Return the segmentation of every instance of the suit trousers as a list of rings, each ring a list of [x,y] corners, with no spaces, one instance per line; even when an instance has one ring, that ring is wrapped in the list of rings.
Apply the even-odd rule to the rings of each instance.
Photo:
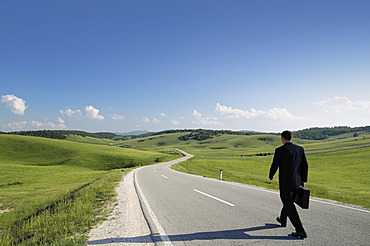
[[[296,191],[286,190],[280,190],[280,197],[283,204],[283,207],[281,211],[280,218],[282,224],[286,224],[287,220],[288,217],[295,228],[297,233],[304,232],[305,232],[298,213],[294,203],[294,200],[296,195]]]

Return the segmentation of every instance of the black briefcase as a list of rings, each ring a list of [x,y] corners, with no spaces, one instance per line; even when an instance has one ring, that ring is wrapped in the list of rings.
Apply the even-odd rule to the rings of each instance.
[[[310,190],[305,188],[301,186],[297,191],[295,198],[295,203],[303,209],[307,209],[309,208],[309,204]]]

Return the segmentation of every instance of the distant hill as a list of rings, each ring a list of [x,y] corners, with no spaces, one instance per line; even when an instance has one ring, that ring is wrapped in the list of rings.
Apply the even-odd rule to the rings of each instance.
[[[267,132],[264,132],[260,131],[246,130],[240,130],[240,132],[254,133],[259,134],[263,134]],[[271,133],[273,133],[272,131]]]
[[[358,136],[362,134],[366,134],[370,133],[370,126],[358,127],[338,126],[334,127],[321,127],[323,128],[315,127],[301,130],[294,132],[294,136],[297,138],[313,140],[322,140],[327,139],[331,137],[342,135],[347,135],[347,137],[354,137]]]
[[[118,135],[123,136],[132,136],[147,135],[153,134],[155,132],[150,132],[143,130],[145,131],[134,131],[123,133],[119,133],[117,132],[114,134]]]
[[[134,138],[153,136],[176,133],[180,133],[184,134],[178,138],[183,141],[191,140],[191,139],[200,141],[212,138],[221,134],[234,135],[246,135],[269,134],[279,134],[277,133],[267,133],[251,131],[212,130],[206,129],[177,129],[175,130],[169,130],[157,132],[139,131],[135,131],[124,133],[101,132],[93,133],[75,130],[48,130],[26,131],[9,132],[11,133],[0,132],[0,134],[7,134],[20,135],[33,136],[56,139],[65,139],[71,135],[75,135],[84,137],[101,138],[115,140],[122,140]],[[297,138],[311,140],[323,140],[335,137],[340,138],[354,137],[370,133],[370,126],[357,127],[339,126],[333,127],[317,127],[309,128],[297,131],[294,132],[294,137]]]

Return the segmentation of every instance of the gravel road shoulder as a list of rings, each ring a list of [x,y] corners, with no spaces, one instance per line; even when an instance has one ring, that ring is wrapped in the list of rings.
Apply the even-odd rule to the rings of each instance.
[[[117,197],[117,204],[106,220],[98,225],[90,231],[89,236],[88,245],[110,245],[114,246],[121,245],[142,245],[155,246],[151,238],[151,233],[143,214],[137,194],[135,189],[133,176],[134,172],[131,172],[125,175],[125,180],[118,185],[116,189]]]

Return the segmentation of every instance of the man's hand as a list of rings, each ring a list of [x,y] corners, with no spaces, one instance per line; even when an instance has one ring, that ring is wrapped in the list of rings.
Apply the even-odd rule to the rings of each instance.
[[[269,178],[270,180],[274,180],[274,176]]]

